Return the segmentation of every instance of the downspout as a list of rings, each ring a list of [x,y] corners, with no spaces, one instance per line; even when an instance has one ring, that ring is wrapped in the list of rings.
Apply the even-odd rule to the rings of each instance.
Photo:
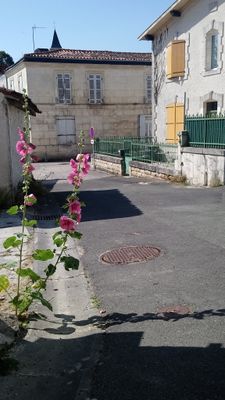
[[[5,111],[7,128],[8,146],[8,150],[9,168],[9,182],[10,194],[10,198],[12,202],[14,201],[15,193],[14,194],[13,179],[12,164],[11,145],[10,129],[9,114],[9,110],[8,103],[5,99],[4,101]]]

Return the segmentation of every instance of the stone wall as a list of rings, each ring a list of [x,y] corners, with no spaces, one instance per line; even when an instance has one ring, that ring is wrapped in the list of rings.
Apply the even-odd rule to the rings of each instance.
[[[109,156],[105,155],[95,154],[94,159],[94,167],[99,170],[105,171],[111,173],[115,175],[122,175],[122,170],[121,165],[122,159],[121,157],[117,157]]]
[[[225,184],[225,150],[223,149],[197,148],[189,147],[183,147],[185,148],[180,148],[180,152],[178,152],[178,159],[175,165],[176,170],[180,175],[186,176],[187,182],[192,185],[205,186],[217,186]]]
[[[183,180],[180,174],[176,173],[176,171],[171,167],[165,166],[162,164],[155,164],[147,163],[136,161],[132,161],[130,164],[130,176],[134,176],[142,178],[155,177],[156,177],[173,181],[181,181]]]

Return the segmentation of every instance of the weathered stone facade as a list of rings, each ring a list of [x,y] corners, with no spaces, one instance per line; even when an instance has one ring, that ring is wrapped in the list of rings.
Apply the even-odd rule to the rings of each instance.
[[[147,116],[151,118],[151,102],[146,98],[147,88],[147,79],[151,74],[151,55],[144,53],[130,53],[96,52],[92,55],[87,51],[83,51],[81,55],[77,50],[61,50],[27,54],[6,72],[7,85],[14,85],[18,91],[24,87],[42,112],[41,116],[31,120],[33,141],[37,146],[37,155],[46,160],[68,158],[77,151],[77,144],[80,130],[84,131],[87,144],[90,144],[89,133],[90,127],[94,127],[97,137],[118,136],[139,136],[141,127],[143,127],[143,117]],[[66,75],[69,79],[69,85],[70,97],[68,102],[59,102],[58,83],[57,78]],[[63,124],[63,119],[70,120],[72,128],[71,142],[63,143],[57,130],[57,123]],[[90,99],[90,85],[89,76],[99,77],[101,89],[101,99],[95,102]]]
[[[106,172],[111,173],[115,175],[122,175],[122,169],[121,165],[122,161],[122,158],[118,157],[107,156],[105,155],[95,154],[94,161],[94,166],[96,169],[101,170]]]

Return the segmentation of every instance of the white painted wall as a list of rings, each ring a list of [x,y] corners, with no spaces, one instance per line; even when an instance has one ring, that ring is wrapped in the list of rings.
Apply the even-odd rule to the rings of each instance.
[[[211,97],[219,103],[219,111],[224,113],[225,109],[225,51],[224,53],[225,43],[224,29],[225,23],[225,0],[216,0],[218,6],[209,12],[210,5],[216,2],[211,0],[190,0],[189,5],[184,8],[181,17],[173,17],[168,24],[162,30],[158,31],[154,41],[154,52],[155,62],[158,62],[159,68],[156,82],[160,88],[157,104],[154,108],[153,112],[154,116],[154,127],[158,140],[161,141],[165,139],[166,129],[166,104],[177,102],[183,103],[186,93],[186,112],[189,114],[203,113],[203,103]],[[186,73],[184,77],[180,78],[168,79],[165,76],[166,64],[166,47],[174,39],[182,39],[186,41]],[[205,34],[214,24],[220,31],[219,71],[215,71],[211,74],[205,74]]]
[[[0,156],[0,190],[9,191],[12,193],[17,187],[18,183],[21,179],[22,168],[19,162],[19,157],[17,154],[15,149],[17,140],[18,140],[17,129],[19,127],[23,127],[23,119],[24,113],[20,110],[9,104],[2,93],[0,93],[0,133],[1,137]]]

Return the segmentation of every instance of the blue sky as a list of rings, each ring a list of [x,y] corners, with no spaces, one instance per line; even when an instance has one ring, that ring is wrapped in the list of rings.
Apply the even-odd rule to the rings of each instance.
[[[0,36],[0,50],[4,50],[10,54],[16,62],[25,53],[33,52],[32,29],[33,26],[46,27],[42,29],[35,29],[35,47],[50,47],[55,25],[59,39],[63,48],[76,49],[146,52],[150,51],[150,43],[145,41],[138,41],[137,37],[163,12],[174,2],[170,0],[57,0],[13,0],[2,2],[0,9],[1,13]]]

